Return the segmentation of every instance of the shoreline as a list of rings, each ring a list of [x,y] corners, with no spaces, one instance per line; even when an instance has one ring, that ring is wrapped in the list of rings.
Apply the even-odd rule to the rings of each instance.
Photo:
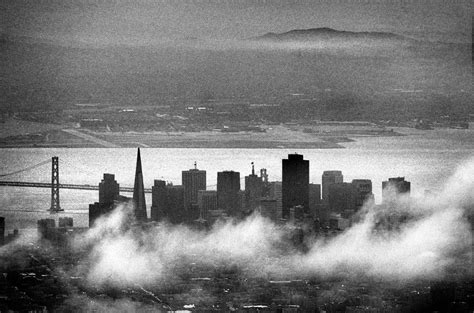
[[[216,149],[344,149],[343,143],[353,142],[362,137],[382,137],[405,136],[402,132],[384,129],[370,125],[355,126],[351,124],[339,123],[332,125],[262,125],[263,132],[247,131],[226,132],[213,130],[211,131],[187,132],[180,131],[174,132],[157,131],[145,132],[130,131],[122,132],[101,131],[85,128],[77,128],[64,125],[59,128],[37,128],[37,123],[26,123],[29,127],[17,129],[14,123],[9,132],[5,132],[6,136],[0,139],[0,149],[5,148],[127,148],[135,147],[146,148],[191,148]]]
[[[0,147],[0,149],[27,149],[36,148],[40,149],[47,148],[87,149],[88,148],[95,149],[99,148],[104,149],[136,148],[137,147],[145,149],[148,148],[165,148],[188,149],[194,149],[198,148],[203,149],[276,149],[341,149],[345,149],[345,147],[338,144],[324,145],[312,143],[303,144],[303,143],[279,145],[266,144],[262,144],[262,142],[255,142],[251,145],[240,145],[226,144],[224,143],[220,145],[203,144],[195,142],[188,144],[182,144],[164,143],[159,146],[130,145],[114,147],[106,147],[98,145],[97,146],[91,145],[69,145],[65,144],[51,145],[42,145],[38,144],[30,145],[5,145]]]

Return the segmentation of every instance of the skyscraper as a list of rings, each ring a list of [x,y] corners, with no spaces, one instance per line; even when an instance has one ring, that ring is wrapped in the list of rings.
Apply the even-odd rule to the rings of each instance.
[[[152,189],[152,195],[151,218],[154,221],[160,221],[165,220],[175,224],[183,223],[186,219],[187,213],[184,207],[184,186],[176,186],[169,184],[162,180],[155,180]]]
[[[365,202],[369,200],[373,200],[374,197],[372,191],[372,184],[371,180],[365,179],[354,179],[353,181],[352,179],[352,184],[357,190],[357,194],[356,205],[357,209],[361,208]]]
[[[234,215],[234,216],[239,214],[240,204],[239,192],[240,190],[240,173],[232,171],[224,171],[222,172],[218,172],[217,181],[217,196],[218,208],[226,211],[230,215]]]
[[[382,201],[384,202],[388,200],[393,200],[396,196],[398,194],[410,193],[411,185],[410,181],[406,181],[404,177],[397,177],[395,178],[391,178],[390,177],[388,181],[383,181],[382,184]]]
[[[152,197],[151,216],[151,220],[155,221],[159,221],[164,218],[167,205],[167,193],[166,182],[162,180],[154,180],[154,184],[152,187]]]
[[[138,222],[143,222],[147,220],[146,206],[144,189],[143,178],[140,153],[140,148],[138,148],[137,153],[137,158],[135,178],[133,196],[133,200],[135,217]]]
[[[99,201],[89,205],[89,227],[92,227],[96,219],[103,215],[108,213],[112,211],[115,207],[115,202],[121,200],[123,201],[125,197],[119,195],[119,185],[115,179],[114,174],[110,174],[104,173],[102,181],[99,184]]]
[[[182,171],[182,184],[184,188],[184,203],[185,209],[189,209],[192,204],[197,204],[198,198],[198,190],[206,190],[206,171],[198,170],[195,162],[195,168],[187,171]]]
[[[198,204],[201,214],[201,215],[204,219],[208,219],[208,212],[212,210],[217,210],[217,192],[214,190],[204,191],[206,190],[202,190],[198,191]]]
[[[276,218],[281,218],[282,210],[282,182],[270,182],[269,185],[268,198],[276,200],[277,212]]]
[[[255,210],[259,204],[260,199],[263,195],[263,191],[264,183],[261,176],[260,178],[255,174],[254,165],[252,161],[252,171],[250,175],[245,177],[245,209],[249,211]]]
[[[289,154],[287,159],[282,159],[282,218],[289,219],[290,208],[297,206],[302,206],[305,213],[309,213],[309,161],[303,159],[303,155],[295,154]]]
[[[167,185],[167,205],[165,214],[168,218],[170,222],[177,224],[184,223],[188,218],[187,212],[184,206],[184,187],[179,185]]]
[[[328,199],[329,209],[331,213],[341,213],[354,212],[356,208],[357,193],[357,189],[353,184],[349,183],[340,182],[340,183],[331,184],[329,187]]]
[[[113,174],[104,173],[102,181],[99,184],[99,202],[100,204],[109,205],[113,204],[116,199],[117,201],[119,194],[119,184],[117,183]]]
[[[337,183],[342,183],[343,181],[343,176],[341,171],[336,170],[332,170],[330,171],[324,171],[322,177],[322,198],[323,202],[327,204],[328,203],[329,187],[331,185]]]

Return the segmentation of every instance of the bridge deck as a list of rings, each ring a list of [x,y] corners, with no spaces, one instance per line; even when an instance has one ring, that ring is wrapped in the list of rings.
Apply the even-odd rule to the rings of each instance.
[[[24,187],[45,188],[51,188],[52,183],[30,182],[8,181],[0,181],[0,186],[13,186]],[[65,189],[88,190],[99,190],[99,187],[96,185],[64,184],[59,184],[59,189]],[[133,192],[133,187],[120,187],[120,192]],[[145,193],[151,193],[151,188],[145,188]]]

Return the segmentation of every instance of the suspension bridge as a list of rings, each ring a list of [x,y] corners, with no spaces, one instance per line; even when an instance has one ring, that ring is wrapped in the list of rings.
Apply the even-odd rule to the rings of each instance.
[[[99,191],[99,185],[81,184],[75,184],[59,183],[59,158],[55,156],[50,159],[42,161],[38,163],[16,171],[0,174],[0,186],[32,187],[35,188],[47,188],[51,190],[51,203],[50,212],[59,212],[64,210],[60,207],[59,190],[63,189],[90,190]],[[3,180],[5,178],[41,167],[51,162],[51,183],[43,182],[31,182],[8,180]],[[120,192],[130,193],[133,192],[133,187],[124,187],[120,186],[119,188]],[[145,193],[151,193],[151,188],[145,188]]]
[[[0,186],[28,187],[37,188],[47,188],[51,190],[51,205],[50,210],[52,213],[64,211],[60,206],[59,191],[61,189],[89,190],[94,191],[99,191],[99,185],[81,184],[77,184],[59,183],[59,159],[56,155],[51,158],[29,166],[22,169],[7,173],[0,174]],[[4,180],[4,179],[14,175],[29,171],[43,166],[47,164],[51,164],[51,182],[33,182],[10,180]],[[134,188],[132,187],[128,187],[120,186],[118,191],[126,193],[132,193]],[[152,188],[144,188],[145,193],[152,193]],[[212,188],[218,186],[215,184],[213,185],[206,185],[207,188],[211,187]],[[263,175],[266,175],[266,170],[264,169]],[[243,181],[245,177],[241,177],[241,181]],[[252,171],[253,169],[253,162],[252,164]]]

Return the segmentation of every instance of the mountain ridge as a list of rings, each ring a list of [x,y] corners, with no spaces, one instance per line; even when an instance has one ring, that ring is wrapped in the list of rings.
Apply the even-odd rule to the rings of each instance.
[[[282,41],[307,40],[324,39],[371,39],[373,40],[378,39],[415,40],[404,36],[389,32],[358,32],[339,30],[327,27],[320,27],[322,28],[296,29],[281,33],[270,32],[260,36],[248,38],[251,40]]]

